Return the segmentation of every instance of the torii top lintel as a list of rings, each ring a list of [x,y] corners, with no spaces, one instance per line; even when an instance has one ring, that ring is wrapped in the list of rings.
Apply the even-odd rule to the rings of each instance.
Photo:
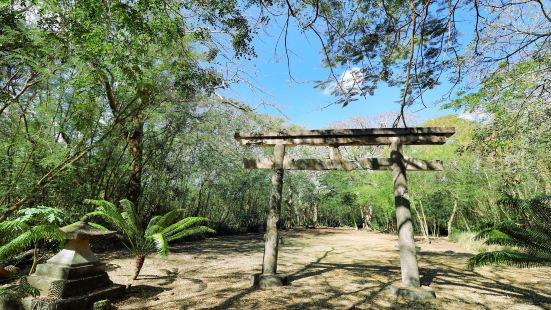
[[[364,145],[390,145],[397,137],[400,144],[419,145],[433,145],[444,144],[448,138],[455,133],[455,127],[413,127],[409,128],[378,128],[356,129],[340,129],[306,130],[271,132],[247,133],[235,133],[235,138],[244,146],[254,145],[263,146],[283,145],[290,146],[302,145],[319,146]]]

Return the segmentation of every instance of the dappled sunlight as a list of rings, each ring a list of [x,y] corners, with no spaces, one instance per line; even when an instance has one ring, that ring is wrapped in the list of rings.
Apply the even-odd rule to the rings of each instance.
[[[387,292],[390,286],[400,282],[399,254],[396,247],[397,239],[394,235],[346,229],[302,229],[282,232],[284,242],[280,249],[278,264],[280,272],[289,275],[290,285],[266,290],[251,289],[251,274],[261,271],[263,238],[261,234],[252,234],[212,238],[201,242],[190,242],[174,246],[171,256],[165,259],[154,257],[147,258],[142,275],[131,286],[148,292],[146,297],[132,292],[127,300],[119,302],[120,309],[232,309],[385,309],[389,308],[432,309],[489,309],[519,307],[529,309],[544,309],[551,306],[551,290],[549,286],[549,268],[524,269],[485,267],[472,272],[465,268],[466,259],[471,255],[456,244],[440,239],[435,240],[430,244],[418,242],[421,250],[418,256],[422,285],[430,286],[436,291],[437,300],[420,302],[397,299]],[[108,272],[115,282],[124,282],[131,272],[131,259],[111,259],[109,263],[123,266]]]

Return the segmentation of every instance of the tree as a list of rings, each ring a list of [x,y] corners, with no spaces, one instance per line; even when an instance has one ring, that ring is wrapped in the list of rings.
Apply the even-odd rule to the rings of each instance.
[[[423,94],[447,80],[452,84],[447,95],[448,99],[452,96],[454,88],[462,83],[468,75],[478,77],[497,72],[506,72],[516,63],[524,59],[549,59],[551,29],[550,8],[547,2],[539,0],[525,1],[504,0],[446,1],[439,0],[409,1],[383,0],[371,1],[275,1],[282,9],[273,14],[287,16],[282,33],[286,35],[290,26],[289,20],[293,20],[302,31],[308,31],[320,41],[324,65],[331,69],[328,78],[319,82],[318,86],[330,89],[337,98],[337,102],[345,105],[361,96],[366,97],[373,94],[380,85],[384,83],[392,87],[401,87],[400,112],[393,124],[394,128],[401,123],[405,125],[404,112],[414,103],[424,106]],[[540,78],[540,85],[546,84],[545,78]]]
[[[128,184],[125,196],[138,205],[142,190],[144,129],[152,113],[166,104],[185,106],[195,101],[197,95],[209,95],[217,88],[225,85],[214,64],[217,55],[228,56],[225,44],[229,43],[234,57],[249,57],[255,54],[249,45],[252,33],[248,21],[241,13],[241,4],[236,2],[202,1],[189,2],[145,0],[129,2],[88,0],[75,2],[24,1],[1,4],[1,66],[0,117],[8,120],[6,128],[0,127],[7,138],[7,169],[11,178],[4,185],[8,192],[0,201],[0,205],[11,205],[0,218],[5,219],[40,194],[45,186],[81,159],[114,131],[126,143],[125,150],[130,154]],[[24,171],[36,167],[38,178],[19,193],[12,193],[13,182],[20,182]],[[47,142],[47,150],[56,149],[45,172],[40,165],[42,142]]]
[[[135,257],[135,270],[131,280],[136,280],[143,266],[146,256],[157,252],[162,257],[168,256],[169,252],[168,243],[182,238],[194,235],[212,233],[216,232],[208,227],[200,224],[208,223],[208,219],[200,217],[194,217],[182,218],[185,210],[181,209],[172,210],[163,215],[154,216],[149,222],[147,226],[143,227],[137,217],[136,207],[128,200],[121,200],[120,203],[122,211],[113,204],[104,200],[93,200],[87,199],[86,203],[96,206],[96,210],[87,214],[90,216],[95,216],[99,217],[110,225],[115,230],[122,234],[124,244]],[[106,228],[96,223],[91,223],[95,227],[108,230]]]

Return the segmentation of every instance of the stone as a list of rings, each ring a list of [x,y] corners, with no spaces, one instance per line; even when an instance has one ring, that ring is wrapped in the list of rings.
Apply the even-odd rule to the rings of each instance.
[[[265,289],[287,285],[289,285],[289,281],[288,276],[280,274],[268,275],[264,275],[260,273],[256,274],[252,274],[252,286],[255,287],[259,287],[263,289]]]
[[[123,297],[126,289],[124,285],[113,284],[112,286],[102,289],[93,291],[93,292],[69,298],[62,299],[43,297],[27,297],[22,300],[23,310],[39,309],[62,310],[91,309],[96,301],[108,299],[111,300]]]
[[[58,253],[47,261],[51,263],[59,265],[64,265],[76,267],[82,265],[87,265],[99,262],[98,258],[93,254],[90,248],[89,241],[85,239],[72,239],[67,242],[64,248]]]
[[[421,300],[432,299],[436,298],[436,294],[432,288],[426,286],[416,287],[407,287],[400,284],[390,286],[389,290],[390,294],[397,297],[401,297],[412,300]]]
[[[69,239],[64,248],[44,264],[39,264],[33,274],[27,278],[28,283],[39,290],[40,295],[36,297],[28,297],[23,299],[23,309],[50,309],[54,310],[73,309],[91,309],[94,303],[101,300],[121,298],[125,292],[125,286],[116,284],[110,280],[105,267],[93,253],[90,248],[89,239],[104,236],[111,236],[115,232],[107,232],[96,229],[90,226],[84,221],[62,228]]]

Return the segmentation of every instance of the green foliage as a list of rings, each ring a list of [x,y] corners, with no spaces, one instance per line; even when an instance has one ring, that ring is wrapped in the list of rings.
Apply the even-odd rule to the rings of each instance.
[[[522,267],[551,266],[551,197],[547,196],[540,196],[527,201],[522,201],[516,200],[515,204],[524,209],[525,212],[530,212],[530,219],[518,224],[510,221],[501,223],[495,226],[483,230],[478,234],[477,238],[485,238],[485,243],[491,245],[497,245],[507,247],[511,247],[512,249],[499,250],[480,253],[469,259],[467,263],[468,268],[472,269],[475,267],[487,265],[508,265]]]
[[[162,256],[167,256],[169,252],[168,243],[188,236],[209,234],[216,233],[213,229],[203,225],[207,223],[208,219],[200,217],[194,217],[182,218],[185,210],[177,209],[152,218],[144,229],[136,214],[134,205],[129,200],[121,200],[120,203],[122,211],[112,203],[104,200],[94,200],[88,199],[84,202],[95,206],[95,210],[87,214],[90,216],[96,216],[108,223],[111,227],[122,235],[123,241],[129,250],[136,256],[146,256],[156,252]],[[103,226],[93,223],[97,227],[103,227]]]
[[[38,206],[34,208],[27,208],[23,209],[18,212],[19,216],[16,220],[20,222],[29,223],[45,222],[47,223],[61,225],[65,221],[65,217],[63,212],[61,209],[42,206]]]
[[[65,235],[57,226],[63,224],[64,218],[62,211],[56,208],[52,208],[41,206],[34,208],[29,208],[23,209],[18,212],[18,217],[12,220],[0,222],[0,260],[4,260],[23,251],[28,249],[33,246],[37,246],[38,242],[43,240],[61,242],[65,239]]]
[[[41,242],[50,242],[59,243],[64,241],[66,236],[64,232],[58,227],[64,220],[64,215],[60,209],[41,206],[37,206],[39,207],[23,209],[18,212],[19,217],[11,220],[0,222],[0,261],[8,259],[34,246],[33,262],[28,274],[32,274],[35,270],[38,260],[39,247]]]
[[[110,1],[87,0],[75,2],[30,1],[1,3],[0,18],[0,120],[0,207],[12,215],[12,209],[24,208],[37,201],[46,204],[55,200],[57,206],[71,210],[70,215],[74,220],[85,212],[80,203],[84,197],[97,197],[107,193],[107,198],[117,200],[126,196],[125,190],[113,178],[128,177],[132,163],[141,164],[141,160],[131,161],[120,154],[128,151],[125,139],[147,126],[150,119],[157,119],[154,112],[170,110],[181,112],[194,110],[195,103],[223,85],[216,55],[231,57],[250,57],[255,54],[250,45],[253,33],[243,11],[242,3],[235,1],[187,1]],[[97,165],[118,170],[105,172]],[[220,46],[232,46],[233,49],[221,49]],[[173,124],[163,123],[167,128]]]
[[[0,287],[0,300],[4,299],[4,302],[9,301],[19,302],[21,298],[28,296],[37,296],[41,293],[38,290],[30,285],[25,281],[20,281],[23,283],[8,285],[9,286]]]
[[[47,224],[34,226],[30,226],[26,224],[18,225],[16,230],[14,227],[10,225],[8,220],[8,223],[4,222],[0,223],[0,231],[3,236],[11,236],[18,235],[0,247],[0,260],[4,260],[23,251],[28,249],[42,240],[55,241],[62,242],[65,238],[65,234],[56,226]],[[19,234],[16,233],[20,231],[24,231]]]

